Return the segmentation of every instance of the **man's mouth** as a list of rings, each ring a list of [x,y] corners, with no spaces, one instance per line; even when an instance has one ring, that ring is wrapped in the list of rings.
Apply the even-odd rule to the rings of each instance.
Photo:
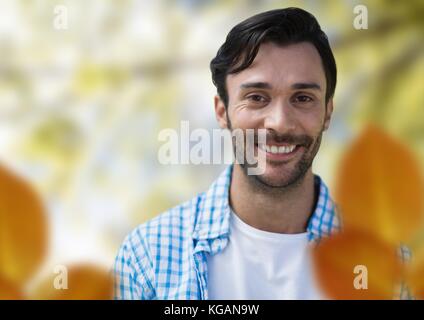
[[[258,144],[256,145],[258,149],[266,153],[267,158],[271,160],[280,160],[282,161],[291,159],[297,152],[302,146],[300,145],[294,144],[290,144],[284,143],[286,144]]]
[[[258,145],[259,149],[260,149],[267,152],[267,153],[278,154],[287,154],[293,152],[297,145],[282,145],[284,146],[273,145],[261,144],[263,145]]]

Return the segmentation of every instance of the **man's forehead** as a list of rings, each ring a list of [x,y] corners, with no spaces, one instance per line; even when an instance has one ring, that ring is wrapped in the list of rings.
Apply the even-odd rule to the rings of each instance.
[[[325,75],[320,56],[317,50],[311,43],[305,42],[281,46],[271,43],[266,43],[261,45],[257,55],[251,65],[247,68],[236,74],[232,74],[228,75],[228,81],[235,85],[247,82],[261,82],[270,83],[270,85],[292,85],[295,83],[317,83],[322,89],[325,84]]]

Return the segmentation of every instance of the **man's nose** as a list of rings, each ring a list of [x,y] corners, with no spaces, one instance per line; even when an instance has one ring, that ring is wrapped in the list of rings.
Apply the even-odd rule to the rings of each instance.
[[[282,134],[294,132],[296,127],[295,118],[293,112],[292,107],[289,102],[281,101],[275,103],[269,107],[268,112],[265,118],[264,125],[265,129],[273,130],[278,133]]]

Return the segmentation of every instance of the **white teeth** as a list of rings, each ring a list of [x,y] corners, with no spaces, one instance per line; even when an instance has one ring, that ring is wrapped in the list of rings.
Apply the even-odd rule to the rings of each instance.
[[[272,146],[266,145],[259,145],[259,147],[260,149],[270,153],[277,154],[283,154],[292,152],[295,149],[296,145],[284,146],[278,146],[280,147],[273,145]]]

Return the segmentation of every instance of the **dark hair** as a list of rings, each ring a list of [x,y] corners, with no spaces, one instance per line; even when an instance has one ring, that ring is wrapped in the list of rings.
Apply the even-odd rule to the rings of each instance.
[[[326,103],[334,94],[336,84],[337,72],[335,60],[326,35],[321,29],[319,24],[314,16],[306,11],[298,8],[287,8],[268,11],[253,16],[236,25],[228,34],[225,42],[219,49],[216,56],[211,61],[210,66],[213,82],[217,89],[218,94],[226,106],[228,105],[228,94],[226,88],[226,76],[229,74],[235,74],[249,67],[257,55],[260,45],[266,42],[271,42],[280,45],[288,45],[306,41],[312,43],[317,50],[321,58],[326,78]]]

